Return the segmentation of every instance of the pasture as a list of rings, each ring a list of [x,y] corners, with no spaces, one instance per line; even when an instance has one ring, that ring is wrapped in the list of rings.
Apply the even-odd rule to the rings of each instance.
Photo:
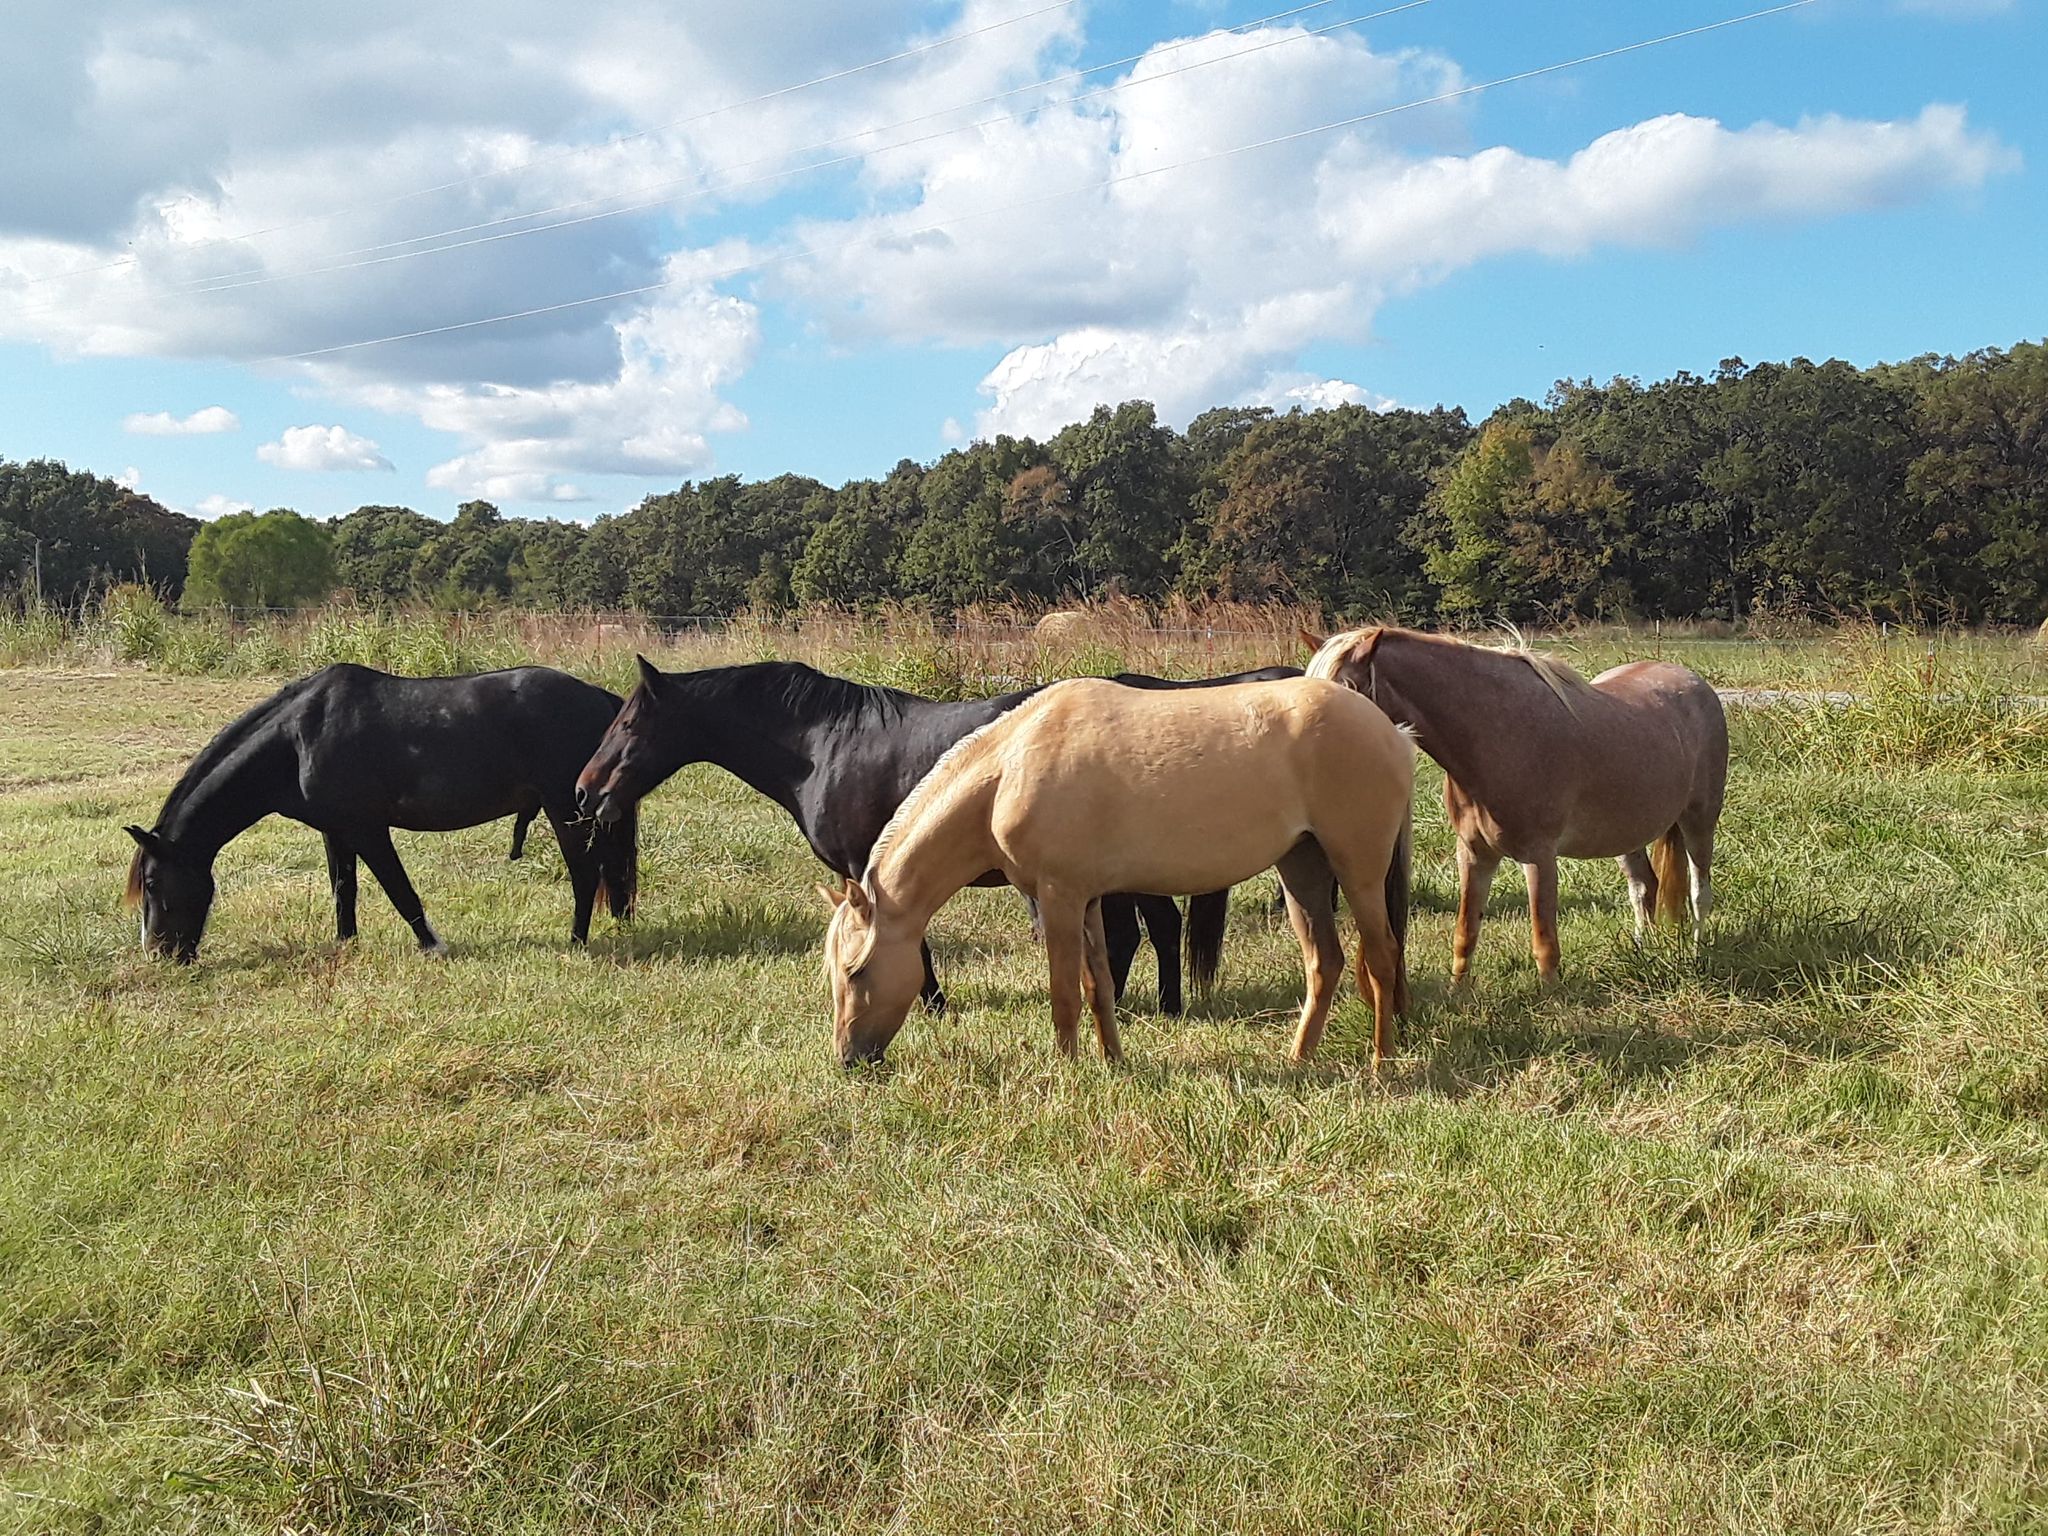
[[[38,1531],[1290,1530],[1903,1532],[2037,1530],[2048,1490],[2048,718],[1994,699],[2048,688],[2022,649],[1948,652],[1932,688],[1913,649],[1847,639],[1682,654],[1717,682],[1854,691],[1854,705],[1740,712],[1708,942],[1697,957],[1668,935],[1637,951],[1611,863],[1562,866],[1563,984],[1538,988],[1515,874],[1497,884],[1469,994],[1447,991],[1454,872],[1433,769],[1418,783],[1414,1007],[1393,1065],[1371,1072],[1369,1013],[1347,989],[1314,1067],[1284,1065],[1301,970],[1267,878],[1239,890],[1218,993],[1179,1022],[1152,1016],[1149,955],[1134,967],[1121,1071],[1053,1055],[1043,962],[1012,892],[968,890],[941,912],[931,938],[956,1014],[908,1023],[885,1072],[848,1079],[829,1052],[816,867],[782,812],[713,769],[686,769],[644,805],[641,919],[568,950],[568,881],[545,829],[508,865],[508,824],[397,841],[451,957],[431,961],[367,882],[359,942],[337,950],[319,838],[272,819],[228,847],[199,965],[148,963],[117,900],[131,846],[191,751],[276,683],[231,634],[221,664],[138,671],[57,636],[41,670],[0,671],[0,1529]],[[956,649],[842,634],[819,662],[907,686],[972,686]],[[1185,672],[1301,657],[1220,655],[1123,649],[1110,662]],[[619,688],[631,645],[559,658]],[[1564,649],[1590,668],[1629,647],[1612,635]]]

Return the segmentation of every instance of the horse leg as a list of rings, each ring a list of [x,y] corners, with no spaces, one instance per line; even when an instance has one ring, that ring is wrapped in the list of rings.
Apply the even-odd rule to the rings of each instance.
[[[1103,896],[1100,902],[1100,918],[1105,937],[1107,960],[1112,980],[1114,997],[1120,999],[1124,994],[1135,955],[1142,941],[1141,936],[1138,898],[1126,893],[1116,893]]]
[[[1480,926],[1485,906],[1501,857],[1490,849],[1481,850],[1460,836],[1457,855],[1460,883],[1459,904],[1455,929],[1452,972],[1453,986],[1460,986],[1467,980],[1471,960],[1477,946]]]
[[[1634,935],[1639,947],[1653,923],[1658,889],[1658,879],[1646,849],[1637,849],[1618,857],[1617,862],[1624,875],[1634,916]]]
[[[357,854],[347,843],[332,834],[323,834],[336,913],[336,942],[352,941],[357,935]]]
[[[1320,1044],[1344,969],[1344,958],[1332,900],[1332,872],[1320,844],[1305,840],[1283,857],[1278,866],[1290,922],[1302,952],[1305,977],[1305,999],[1289,1059],[1298,1064],[1309,1061]]]
[[[1541,979],[1545,982],[1556,981],[1560,968],[1557,929],[1558,875],[1555,854],[1551,852],[1538,861],[1524,864],[1523,869],[1528,891],[1532,936],[1532,949]]]
[[[920,952],[924,973],[920,995],[927,1012],[934,1015],[943,1014],[947,1007],[947,998],[936,975],[933,959],[928,942],[920,940]]]
[[[1097,900],[1088,905],[1084,929],[1086,964],[1083,975],[1088,1002],[1094,1017],[1100,1048],[1105,1062],[1121,1063],[1123,1056],[1115,1013],[1116,991],[1109,961],[1102,902]]]
[[[586,945],[599,878],[598,861],[589,837],[580,835],[572,817],[561,814],[556,806],[547,806],[546,810],[569,873],[573,892],[572,944]]]
[[[1062,1055],[1072,1059],[1078,1054],[1078,1025],[1083,1005],[1082,971],[1087,962],[1085,934],[1086,902],[1072,899],[1041,884],[1038,898],[1045,929],[1045,945],[1056,1046]]]
[[[427,921],[422,904],[393,845],[388,828],[365,829],[352,840],[362,859],[366,863],[400,916],[411,927],[422,950],[435,955],[446,955],[447,947]]]
[[[1370,999],[1374,1010],[1374,1069],[1394,1054],[1404,957],[1392,929],[1383,880],[1345,869],[1338,876],[1360,938],[1356,964],[1356,976],[1360,997]]]
[[[1715,824],[1709,816],[1689,811],[1681,816],[1679,826],[1685,845],[1689,873],[1694,945],[1696,949],[1702,941],[1704,926],[1713,906],[1711,871],[1715,836]]]
[[[521,810],[515,814],[510,851],[508,855],[508,861],[519,861],[523,857],[529,829],[536,813],[532,810]],[[551,816],[559,837],[561,829],[560,823]]]
[[[1135,898],[1135,909],[1143,919],[1156,956],[1158,975],[1158,1000],[1161,1013],[1177,1017],[1183,1010],[1181,965],[1182,961],[1183,925],[1180,907],[1173,897],[1141,894]]]

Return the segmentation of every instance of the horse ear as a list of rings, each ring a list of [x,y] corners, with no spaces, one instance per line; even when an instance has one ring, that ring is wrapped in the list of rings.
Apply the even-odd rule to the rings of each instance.
[[[1328,636],[1320,636],[1305,627],[1298,627],[1297,632],[1298,637],[1308,648],[1312,653],[1320,650]]]
[[[873,910],[871,898],[857,879],[849,879],[842,897],[856,914],[864,918],[869,917]]]
[[[841,891],[822,884],[817,884],[814,888],[821,898],[831,907],[835,909],[844,903],[845,897]]]
[[[132,824],[122,828],[137,844],[143,850],[153,855],[160,854],[160,842],[155,834],[140,827]]]
[[[635,654],[642,685],[650,696],[658,694],[664,675],[642,655]]]

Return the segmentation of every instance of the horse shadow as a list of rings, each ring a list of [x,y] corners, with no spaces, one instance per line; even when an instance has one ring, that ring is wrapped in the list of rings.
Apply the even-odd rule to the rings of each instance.
[[[1866,996],[1928,956],[1935,941],[1929,930],[1890,913],[1803,904],[1759,909],[1715,921],[1700,952],[1675,935],[1661,932],[1639,947],[1623,929],[1607,956],[1596,953],[1553,985],[1541,984],[1525,957],[1481,969],[1467,989],[1453,990],[1448,976],[1411,953],[1411,1009],[1402,1026],[1402,1057],[1382,1075],[1387,1090],[1462,1098],[1516,1078],[1544,1059],[1599,1069],[1607,1081],[1624,1083],[1670,1077],[1697,1059],[1754,1041],[1769,1041],[1816,1061],[1881,1056],[1897,1046],[1879,1027],[1795,1009],[1739,1009],[1736,1021],[1688,1031],[1633,1021],[1614,1007],[1697,988],[1714,997],[1767,1003],[1840,992]],[[1302,1001],[1298,984],[1278,977],[1223,984],[1209,997],[1190,1000],[1189,1018],[1211,1023],[1235,1021],[1274,1038],[1283,1050]],[[1316,1064],[1303,1068],[1279,1060],[1251,1071],[1278,1081],[1312,1081],[1370,1064],[1370,1019],[1347,986]],[[1212,1059],[1183,1060],[1178,1069],[1246,1074],[1243,1059],[1221,1052]]]
[[[605,949],[622,962],[637,963],[660,961],[705,962],[756,956],[784,956],[820,950],[823,925],[813,916],[802,914],[785,903],[750,903],[722,900],[669,921],[651,922],[641,918],[616,927]]]

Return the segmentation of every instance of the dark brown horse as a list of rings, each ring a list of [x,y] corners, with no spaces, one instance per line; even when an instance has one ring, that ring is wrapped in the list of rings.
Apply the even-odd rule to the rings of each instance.
[[[1316,652],[1307,673],[1349,685],[1377,702],[1444,769],[1446,808],[1459,845],[1460,898],[1453,959],[1454,982],[1467,976],[1488,889],[1503,857],[1522,863],[1528,889],[1535,960],[1546,980],[1558,974],[1557,858],[1616,857],[1627,880],[1639,936],[1658,915],[1681,921],[1689,892],[1695,939],[1709,911],[1714,838],[1725,790],[1729,741],[1724,713],[1714,688],[1683,666],[1660,662],[1625,663],[1588,682],[1562,661],[1519,648],[1500,650],[1396,628],[1365,628],[1322,638],[1302,632]]]

